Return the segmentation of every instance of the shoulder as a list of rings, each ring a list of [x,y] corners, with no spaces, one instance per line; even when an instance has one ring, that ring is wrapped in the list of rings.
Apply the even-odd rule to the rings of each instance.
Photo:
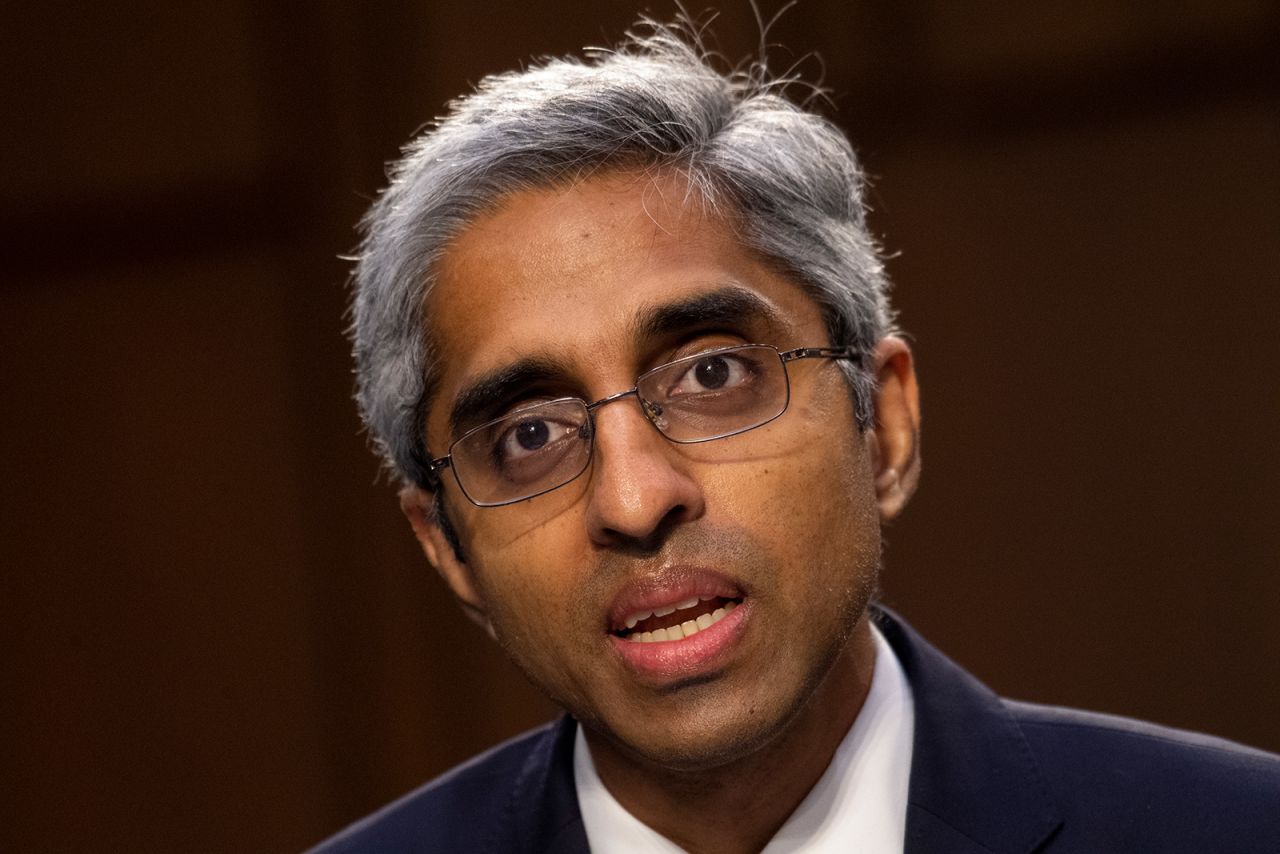
[[[352,854],[356,852],[410,851],[417,852],[480,850],[486,846],[486,833],[502,824],[520,779],[533,756],[547,749],[555,734],[556,724],[549,724],[518,736],[483,753],[422,786],[356,823],[312,849],[311,854]]]
[[[1220,739],[1113,716],[1004,700],[921,638],[897,616],[881,608],[874,615],[908,677],[915,708],[915,734],[909,795],[908,838],[919,851],[960,850],[1074,852],[1149,851],[1172,852],[1230,851],[1236,854],[1280,852],[1280,757]]]
[[[1162,838],[1170,847],[1161,850],[1195,850],[1192,839],[1214,848],[1235,840],[1242,846],[1231,850],[1254,850],[1250,845],[1268,846],[1280,838],[1280,757],[1219,738],[1110,715],[1001,700],[1022,731],[1051,798],[1064,814],[1064,835],[1084,834],[1086,844],[1120,846],[1114,850],[1139,850]]]

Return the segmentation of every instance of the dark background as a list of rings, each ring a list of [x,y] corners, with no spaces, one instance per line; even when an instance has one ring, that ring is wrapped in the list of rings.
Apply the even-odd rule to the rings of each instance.
[[[630,3],[230,2],[203,5],[152,1],[113,5],[21,4],[6,10],[0,41],[3,164],[0,395],[3,643],[0,850],[287,851],[302,848],[468,755],[553,713],[458,612],[424,563],[360,434],[342,325],[352,225],[382,183],[383,163],[452,96],[492,70],[618,38],[637,10]],[[819,51],[835,107],[874,176],[874,227],[887,241],[903,326],[915,335],[924,399],[925,478],[906,518],[891,529],[884,597],[941,647],[1004,694],[1149,718],[1280,750],[1280,411],[1280,130],[1275,4],[1245,1],[964,3],[803,0],[771,32],[776,69]],[[733,1],[715,27],[725,54],[751,53],[758,31],[746,3]]]

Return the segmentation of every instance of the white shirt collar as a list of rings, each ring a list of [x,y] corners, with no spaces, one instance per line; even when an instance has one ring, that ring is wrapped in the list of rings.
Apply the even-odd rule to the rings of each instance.
[[[846,852],[853,849],[866,854],[899,854],[903,851],[914,723],[914,708],[909,684],[888,643],[872,623],[871,627],[876,653],[871,685],[861,710],[836,751],[826,771],[765,848],[763,854]],[[579,805],[592,854],[682,854],[682,849],[635,818],[608,792],[596,772],[582,730],[578,727],[574,750],[574,775]]]

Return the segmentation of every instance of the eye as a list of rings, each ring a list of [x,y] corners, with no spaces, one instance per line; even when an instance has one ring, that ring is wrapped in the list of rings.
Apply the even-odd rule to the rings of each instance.
[[[710,354],[690,361],[672,386],[666,390],[667,397],[722,391],[736,388],[751,380],[751,370],[744,360],[734,355],[723,354]]]
[[[505,462],[519,461],[537,454],[558,441],[578,432],[579,425],[552,420],[547,418],[529,417],[516,422],[505,430],[499,437],[495,451],[498,459]]]

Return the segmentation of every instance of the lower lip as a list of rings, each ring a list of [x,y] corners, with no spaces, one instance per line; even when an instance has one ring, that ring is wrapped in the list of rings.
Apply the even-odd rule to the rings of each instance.
[[[641,676],[661,682],[701,675],[719,663],[739,638],[749,610],[749,603],[745,600],[717,622],[689,637],[673,641],[635,642],[610,634],[610,641],[627,666]]]

